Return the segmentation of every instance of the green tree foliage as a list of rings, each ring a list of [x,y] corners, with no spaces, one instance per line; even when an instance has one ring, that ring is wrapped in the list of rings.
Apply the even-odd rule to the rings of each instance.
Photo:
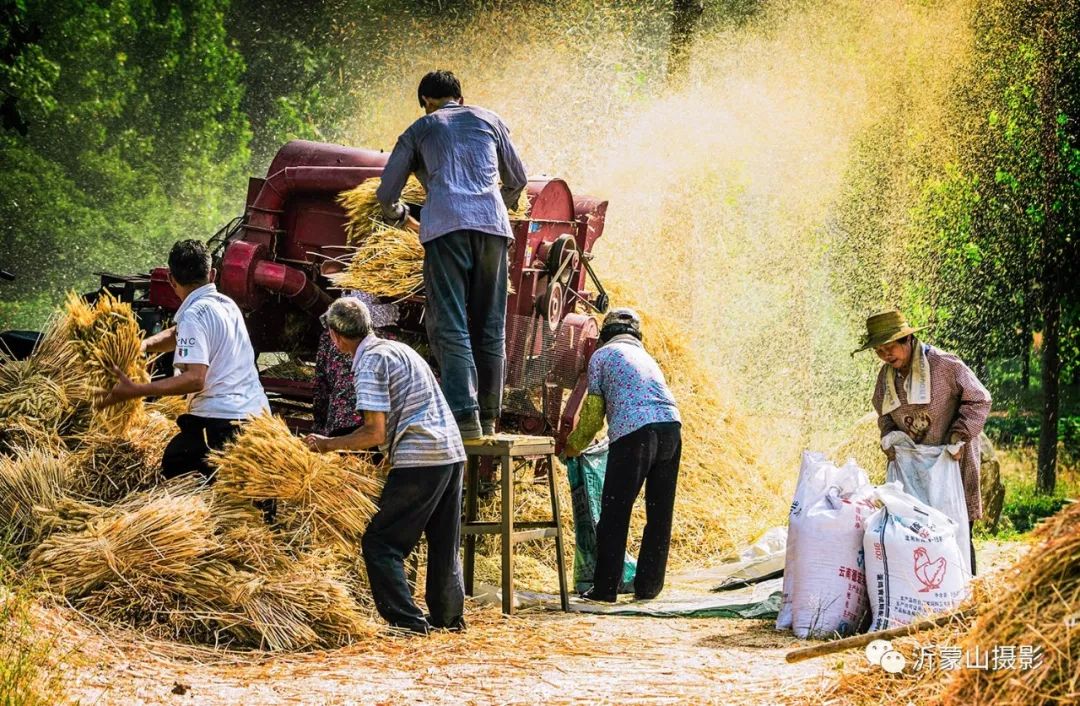
[[[834,245],[843,287],[856,305],[899,303],[920,323],[934,322],[933,341],[962,355],[985,380],[989,361],[1020,357],[1024,381],[1028,381],[1034,339],[1041,336],[1042,449],[1040,456],[1040,488],[1052,490],[1057,436],[1059,380],[1076,381],[1080,367],[1080,240],[1080,5],[1059,0],[973,0],[971,22],[973,42],[957,59],[951,89],[938,111],[928,109],[922,95],[900,100],[856,150],[847,195],[838,217]]]
[[[375,14],[370,4],[354,8],[344,0],[315,0],[299,3],[282,0],[233,0],[225,25],[244,59],[246,67],[243,79],[246,89],[240,106],[255,128],[252,146],[252,171],[258,172],[265,168],[279,147],[290,139],[333,141],[339,140],[342,117],[349,109],[347,64],[345,56],[352,41],[356,18]]]
[[[68,288],[90,288],[96,270],[131,272],[161,262],[167,245],[182,236],[206,237],[241,208],[250,132],[242,110],[244,61],[227,37],[224,24],[227,3],[220,0],[191,0],[180,4],[142,0],[91,2],[67,0],[49,3],[6,3],[3,15],[0,81],[7,101],[0,143],[5,169],[0,172],[0,266],[16,271],[18,281],[3,285],[0,326],[40,324],[41,314]]]
[[[1043,438],[1040,444],[1039,488],[1053,491],[1059,405],[1058,392],[1062,362],[1074,367],[1078,363],[1070,329],[1080,305],[1080,133],[1080,6],[1057,0],[985,0],[975,12],[975,63],[961,92],[965,110],[959,133],[961,162],[947,166],[927,184],[917,217],[924,238],[914,241],[925,261],[935,260],[937,267],[924,269],[934,277],[933,304],[943,320],[947,337],[979,363],[996,356],[1021,355],[1027,365],[1033,329],[1042,331]]]

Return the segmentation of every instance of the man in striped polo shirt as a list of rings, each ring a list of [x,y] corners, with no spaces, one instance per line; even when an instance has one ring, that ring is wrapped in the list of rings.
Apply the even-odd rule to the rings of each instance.
[[[362,550],[377,610],[394,627],[425,635],[432,628],[463,630],[464,587],[459,556],[461,497],[465,453],[455,420],[431,370],[422,357],[406,344],[378,338],[373,332],[370,312],[363,302],[353,297],[344,297],[335,301],[321,318],[337,348],[352,358],[357,410],[362,411],[364,424],[348,435],[331,438],[314,434],[304,437],[310,449],[319,452],[362,449],[378,446],[390,461],[391,469],[379,502],[379,508],[362,539]],[[428,540],[428,562],[425,600],[430,613],[427,618],[414,602],[404,569],[404,560],[418,544],[422,532]]]

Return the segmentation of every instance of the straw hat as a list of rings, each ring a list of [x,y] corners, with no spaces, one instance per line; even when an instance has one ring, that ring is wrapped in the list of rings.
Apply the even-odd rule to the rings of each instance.
[[[910,326],[903,314],[897,308],[875,314],[867,318],[866,324],[867,330],[861,341],[862,346],[851,354],[884,345],[929,327],[928,326],[916,327]]]

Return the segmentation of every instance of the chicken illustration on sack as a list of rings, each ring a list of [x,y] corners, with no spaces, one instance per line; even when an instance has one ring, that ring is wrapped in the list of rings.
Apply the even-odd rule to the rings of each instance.
[[[948,564],[945,557],[940,557],[935,561],[931,561],[927,550],[923,547],[919,547],[914,550],[914,571],[916,578],[924,585],[920,592],[928,592],[940,587],[945,575]]]

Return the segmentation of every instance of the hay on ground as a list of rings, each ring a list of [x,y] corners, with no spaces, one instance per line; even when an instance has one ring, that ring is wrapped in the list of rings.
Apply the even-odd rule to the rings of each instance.
[[[63,455],[54,455],[37,448],[14,448],[12,457],[0,456],[0,540],[7,543],[21,554],[42,537],[46,529],[42,522],[42,514],[49,509],[57,507],[63,499],[71,481],[70,465]]]
[[[961,669],[954,674],[942,696],[945,704],[987,703],[996,706],[1037,706],[1063,703],[1080,697],[1080,520],[1080,503],[1073,503],[1039,526],[1033,534],[1034,545],[1028,554],[1004,575],[1008,590],[985,602],[979,617],[960,646],[970,654],[977,645],[983,655],[996,646],[1016,646],[1019,660],[1023,646],[1041,651],[1040,665],[1030,669]]]
[[[132,511],[111,509],[90,520],[83,530],[53,533],[34,549],[26,566],[32,574],[39,575],[54,592],[70,597],[83,595],[110,582],[129,580],[142,576],[161,578],[189,574],[193,565],[217,546],[213,538],[214,525],[209,503],[200,495],[176,495],[160,493]]]

